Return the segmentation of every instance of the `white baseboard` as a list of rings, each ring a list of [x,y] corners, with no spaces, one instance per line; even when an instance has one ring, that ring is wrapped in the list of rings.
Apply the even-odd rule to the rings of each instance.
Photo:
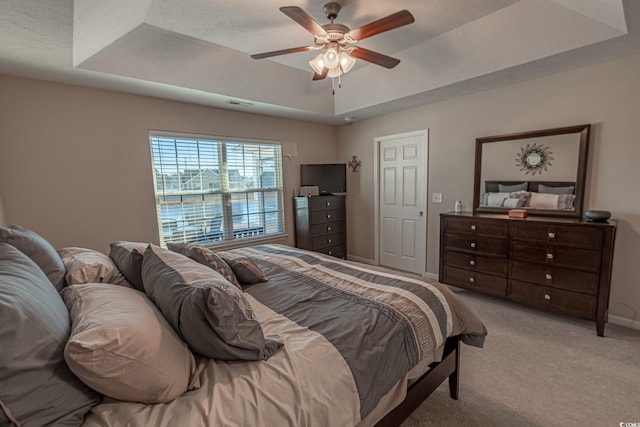
[[[637,330],[640,330],[640,321],[617,316],[609,315],[608,316],[607,321],[612,324],[613,324],[626,327]]]
[[[354,261],[366,264],[372,265],[376,265],[375,262],[375,260],[371,259],[348,254],[347,257],[348,260]]]
[[[426,277],[434,280],[439,281],[439,275],[435,273],[425,272],[424,275]]]

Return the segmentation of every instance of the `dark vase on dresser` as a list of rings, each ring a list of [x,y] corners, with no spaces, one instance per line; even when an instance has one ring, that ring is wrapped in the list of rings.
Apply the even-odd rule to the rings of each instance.
[[[345,195],[328,195],[326,196],[313,196],[309,197],[303,196],[294,197],[295,221],[295,235],[296,247],[326,254],[340,258],[346,258],[346,228]]]

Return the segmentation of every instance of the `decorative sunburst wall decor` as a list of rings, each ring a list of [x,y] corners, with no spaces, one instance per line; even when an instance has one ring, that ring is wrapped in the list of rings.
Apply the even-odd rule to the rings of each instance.
[[[520,152],[516,156],[516,165],[526,174],[542,174],[543,171],[547,171],[549,166],[551,166],[551,160],[555,159],[551,156],[553,152],[549,150],[549,147],[542,144],[532,143],[534,144],[527,144],[526,147],[521,147]]]

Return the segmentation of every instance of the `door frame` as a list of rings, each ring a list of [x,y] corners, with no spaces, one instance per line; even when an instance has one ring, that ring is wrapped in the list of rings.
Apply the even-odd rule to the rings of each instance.
[[[427,256],[428,216],[428,193],[429,137],[429,128],[419,130],[383,136],[374,138],[374,259],[375,265],[380,265],[380,208],[379,204],[380,200],[380,172],[380,147],[382,142],[390,139],[394,139],[418,136],[423,136],[425,145],[424,149],[425,157],[424,189],[425,213],[425,234],[423,243],[425,247],[424,271],[422,275],[426,275],[427,261],[426,263]]]

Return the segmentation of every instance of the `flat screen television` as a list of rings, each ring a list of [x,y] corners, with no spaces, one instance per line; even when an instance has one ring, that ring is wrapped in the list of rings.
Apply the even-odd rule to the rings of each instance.
[[[300,186],[318,186],[320,195],[346,193],[346,164],[300,164]]]

